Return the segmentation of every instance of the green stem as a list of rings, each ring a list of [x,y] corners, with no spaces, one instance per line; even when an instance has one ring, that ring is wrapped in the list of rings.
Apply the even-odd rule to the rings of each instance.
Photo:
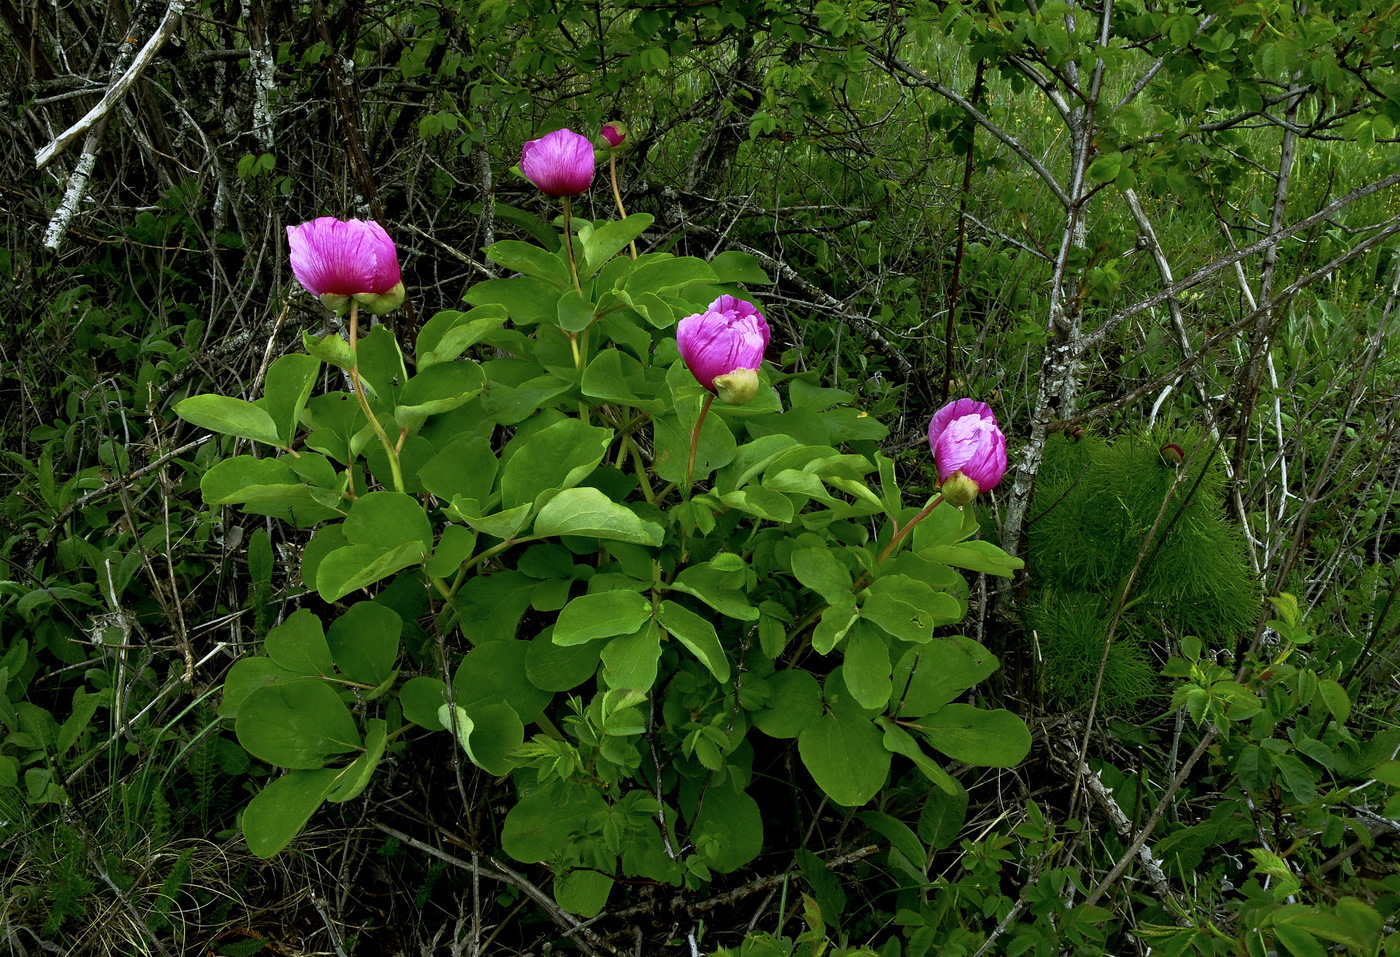
[[[914,527],[931,514],[935,508],[944,501],[941,493],[935,495],[924,508],[907,523],[900,528],[896,519],[894,531],[890,541],[876,559],[876,564],[881,564],[892,555],[902,541],[907,537]],[[869,572],[862,572],[852,587],[853,593],[859,593],[869,580]]]
[[[693,476],[699,441],[703,424],[714,398],[714,393],[707,392],[692,432],[686,469],[685,496],[689,499],[693,483]]]
[[[623,452],[630,451],[635,471],[646,501],[653,506],[658,502],[649,478],[640,450],[630,434],[623,434]]]
[[[906,524],[902,528],[897,526],[890,542],[877,558],[877,564],[886,560],[915,526],[930,515],[935,508],[944,501],[941,494],[936,494],[925,507]]]
[[[609,154],[610,175],[612,191],[620,217],[624,220],[627,216],[620,193],[617,175],[617,161],[616,152]],[[638,255],[635,241],[631,241],[629,245],[630,258],[635,261]]]
[[[349,372],[352,387],[362,410],[368,421],[373,427],[388,456],[394,489],[400,492],[404,491],[404,486],[398,450],[371,409],[364,389],[359,370],[357,344],[358,322],[358,301],[352,299],[350,305],[348,342],[352,358],[352,365]]]
[[[572,239],[571,221],[572,217],[571,198],[565,195],[562,199],[563,209],[563,228],[567,259],[570,272],[574,287],[582,299],[584,296],[580,281]]]

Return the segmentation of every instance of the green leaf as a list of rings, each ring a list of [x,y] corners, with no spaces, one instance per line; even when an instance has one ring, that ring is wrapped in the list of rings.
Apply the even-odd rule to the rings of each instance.
[[[861,600],[861,616],[879,626],[894,637],[913,643],[923,643],[929,641],[936,626],[958,622],[962,617],[962,610],[955,598],[946,592],[936,591],[927,583],[902,575],[894,574],[877,579],[866,589]]]
[[[525,276],[484,280],[469,287],[462,297],[471,305],[504,308],[516,325],[531,325],[543,322],[552,322],[555,318],[560,286],[557,282]]]
[[[712,258],[710,264],[718,282],[751,285],[767,285],[773,282],[763,269],[758,259],[751,254],[738,250],[728,250]]]
[[[691,840],[696,841],[703,836],[711,840],[708,863],[715,872],[729,873],[751,862],[762,849],[763,823],[757,802],[730,779],[726,779],[709,787],[692,826]]]
[[[707,620],[676,603],[665,599],[660,605],[659,618],[661,624],[669,634],[681,641],[706,667],[720,684],[728,682],[731,672],[730,665],[713,625]]]
[[[462,659],[453,677],[454,702],[475,716],[480,706],[497,703],[505,703],[515,710],[522,723],[534,722],[553,696],[537,687],[527,678],[527,657],[530,643],[512,638],[501,640],[482,640]]]
[[[452,361],[431,366],[409,379],[400,393],[394,412],[395,421],[401,429],[414,430],[430,416],[452,410],[471,400],[485,388],[485,377],[480,365],[470,361]]]
[[[607,874],[592,869],[569,869],[556,877],[553,889],[555,900],[562,909],[581,918],[591,918],[597,916],[605,907],[615,880]]]
[[[439,710],[438,719],[443,726],[451,729],[473,763],[495,776],[506,776],[517,765],[508,755],[522,744],[524,737],[523,726],[515,710],[503,702],[474,705],[470,710],[444,703]]]
[[[643,595],[634,591],[620,589],[582,595],[572,600],[560,613],[556,623],[553,638],[555,644],[563,646],[576,645],[602,638],[635,633],[652,615],[652,603]]]
[[[665,255],[643,261],[622,281],[622,287],[633,297],[646,293],[658,294],[671,293],[692,285],[712,285],[718,280],[709,263],[694,257],[673,257]]]
[[[250,455],[239,455],[216,462],[201,478],[201,493],[206,504],[219,505],[261,501],[268,497],[284,494],[288,486],[299,486],[299,478],[283,458],[256,458]]]
[[[1273,929],[1279,942],[1295,957],[1327,957],[1327,951],[1312,934],[1300,928],[1286,924],[1276,924]]]
[[[339,770],[334,786],[327,794],[327,800],[338,803],[348,801],[361,794],[368,785],[383,755],[387,742],[387,722],[380,718],[371,718],[366,721],[365,751],[354,762]]]
[[[918,834],[931,849],[944,850],[955,844],[965,823],[969,800],[967,792],[959,788],[957,792],[951,794],[942,789],[931,790],[927,797],[918,822]]]
[[[796,738],[806,727],[820,718],[822,711],[821,689],[816,680],[809,672],[799,669],[789,669],[776,672],[765,680],[772,694],[763,709],[753,713],[751,720],[755,727],[774,738]]]
[[[333,673],[334,667],[322,622],[317,615],[306,609],[299,609],[267,633],[264,649],[271,660],[287,671],[310,676],[328,676]]]
[[[422,546],[414,540],[387,550],[371,545],[349,545],[333,550],[322,559],[316,569],[316,588],[323,600],[334,602],[356,590],[378,582],[401,570],[421,563],[424,558]]]
[[[357,344],[358,368],[364,386],[369,393],[391,406],[397,403],[397,398],[404,383],[409,380],[401,349],[393,332],[385,325],[372,326],[367,332],[362,331]]]
[[[537,537],[576,535],[659,547],[664,538],[664,531],[660,525],[642,519],[625,506],[615,503],[599,490],[591,487],[569,488],[554,497],[541,510],[533,526]]]
[[[903,822],[883,812],[871,810],[862,812],[857,816],[864,823],[889,841],[892,849],[903,855],[921,874],[927,864],[928,854],[918,836]]]
[[[322,768],[329,756],[362,749],[362,743],[354,720],[336,692],[324,683],[318,681],[258,688],[242,701],[235,724],[235,731],[240,743],[254,757],[280,767],[296,769]]]
[[[321,364],[318,359],[304,353],[289,353],[280,357],[269,366],[266,374],[262,404],[273,420],[282,446],[290,445],[298,430],[300,418],[320,373]]]
[[[596,641],[574,646],[559,646],[551,640],[550,633],[546,632],[530,641],[526,659],[526,675],[533,685],[547,691],[569,691],[592,677],[596,671],[600,660],[601,646]]]
[[[420,374],[435,364],[455,360],[468,348],[477,343],[500,326],[507,319],[507,310],[493,302],[464,312],[453,310],[438,311],[422,328],[416,341],[417,368]]]
[[[828,606],[823,612],[813,633],[812,642],[813,649],[820,654],[829,654],[846,635],[850,629],[859,619],[859,613],[854,599],[849,596],[841,602]]]
[[[1350,698],[1343,686],[1333,679],[1324,679],[1318,682],[1317,691],[1329,712],[1339,723],[1344,724],[1349,717],[1352,705]]]
[[[1008,555],[993,543],[980,540],[973,540],[954,545],[938,545],[923,549],[918,552],[919,557],[947,565],[986,574],[1009,577],[1016,571],[1024,567],[1024,560]]]
[[[387,550],[403,544],[416,544],[424,557],[432,551],[434,531],[421,502],[406,493],[384,490],[363,494],[352,505],[343,526],[346,539],[350,544],[373,546],[381,550]]]
[[[660,415],[653,420],[655,447],[653,465],[656,475],[666,482],[684,483],[695,414],[690,414],[684,419],[675,415]],[[728,464],[736,455],[737,446],[732,432],[721,415],[715,414],[707,415],[701,428],[701,435],[695,458],[693,481],[701,481],[713,471]],[[698,398],[694,403],[698,412]]]
[[[399,698],[405,719],[429,730],[444,730],[445,726],[438,719],[439,710],[446,701],[447,686],[442,680],[431,676],[416,676],[403,684],[399,690]]]
[[[524,503],[534,503],[540,494],[550,489],[572,489],[592,473],[607,452],[613,433],[607,429],[591,426],[579,419],[566,418],[530,436],[510,457],[503,469],[500,483],[503,508],[508,509]]]
[[[621,220],[612,220],[596,228],[583,243],[583,267],[581,271],[586,276],[592,276],[610,259],[633,241],[652,225],[655,219],[651,215],[638,213]]]
[[[505,540],[514,538],[529,521],[534,511],[532,504],[523,504],[511,509],[487,515],[481,514],[483,510],[475,499],[466,499],[458,497],[453,499],[452,510],[456,517],[475,530],[484,534]]]
[[[275,685],[320,680],[301,673],[283,668],[267,657],[255,656],[243,658],[235,662],[229,670],[223,685],[223,696],[218,708],[218,714],[224,718],[235,718],[243,701],[256,689]]]
[[[485,252],[489,259],[508,270],[543,280],[559,288],[564,288],[572,283],[568,267],[558,254],[547,251],[532,243],[516,240],[503,240],[486,247]]]
[[[977,766],[1014,767],[1028,756],[1031,740],[1029,730],[1020,717],[1005,709],[985,710],[965,704],[953,703],[919,719],[917,725],[910,725],[921,731],[932,746],[953,759]]]
[[[392,674],[399,652],[399,641],[404,623],[397,613],[385,606],[371,601],[361,601],[353,605],[330,626],[326,641],[337,668],[348,679],[376,688]]]
[[[558,301],[557,314],[558,324],[564,331],[574,334],[581,333],[592,325],[597,317],[597,306],[592,302],[579,296],[575,290],[569,289],[562,294]]]
[[[797,550],[792,553],[791,560],[794,576],[805,586],[816,592],[830,604],[835,605],[851,602],[853,581],[850,572],[828,548],[817,547]]]
[[[883,741],[884,747],[893,754],[901,754],[909,758],[922,773],[943,792],[951,794],[957,793],[962,790],[955,780],[933,759],[925,752],[917,740],[901,727],[884,715],[876,717],[875,722],[884,732]]]
[[[205,394],[188,397],[175,405],[175,411],[182,419],[198,427],[274,446],[280,446],[285,444],[271,415],[261,407],[245,400],[215,394]]]
[[[1091,163],[1087,171],[1089,178],[1094,181],[1100,183],[1110,182],[1116,179],[1124,166],[1124,156],[1115,150],[1114,152],[1102,154]]]
[[[799,753],[804,764],[824,793],[839,805],[856,808],[868,802],[883,786],[890,768],[891,756],[883,745],[883,736],[879,729],[867,719],[848,713],[828,712],[802,732],[798,739]]]
[[[454,574],[474,553],[477,537],[476,531],[462,525],[450,524],[444,528],[432,557],[425,565],[425,571],[430,575],[436,577],[446,577]]]
[[[891,667],[888,640],[882,632],[865,622],[858,622],[848,636],[845,648],[843,674],[850,693],[863,708],[883,709],[890,699],[891,687]]]
[[[588,836],[590,820],[607,812],[607,806],[600,792],[592,788],[570,788],[562,796],[547,787],[524,795],[507,812],[501,835],[501,845],[513,859],[522,863],[540,863],[563,857],[567,849],[577,847],[581,838]]]
[[[757,620],[760,612],[750,604],[747,591],[742,585],[746,576],[731,569],[716,566],[718,557],[715,561],[689,566],[681,570],[672,584],[672,589],[697,597],[716,611],[728,617],[745,621]]]
[[[251,852],[264,859],[270,858],[288,845],[307,823],[335,785],[339,772],[333,769],[293,770],[272,781],[258,793],[244,810],[241,819],[243,834]]]
[[[935,638],[925,646],[908,649],[900,659],[894,673],[894,698],[900,717],[917,717],[937,711],[992,674],[999,665],[999,660],[978,642],[963,636],[952,636],[945,638]]]
[[[474,435],[461,435],[450,442],[428,461],[418,472],[418,477],[427,491],[448,502],[459,496],[479,502],[487,501],[493,490],[499,463],[487,438]]]
[[[608,641],[602,650],[601,657],[604,666],[602,677],[609,688],[649,691],[655,682],[658,662],[661,654],[661,632],[655,621],[648,621],[634,634],[617,636]]]
[[[348,343],[338,332],[319,337],[303,330],[302,339],[304,348],[314,357],[328,364],[347,371],[355,366],[355,355],[350,349]]]
[[[721,501],[724,505],[769,521],[786,524],[794,519],[795,511],[792,501],[787,495],[758,486],[750,486],[721,496]]]

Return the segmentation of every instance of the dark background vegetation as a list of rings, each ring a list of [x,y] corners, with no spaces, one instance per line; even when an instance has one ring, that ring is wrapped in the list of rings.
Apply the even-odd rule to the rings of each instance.
[[[1380,949],[1396,911],[1395,831],[1371,771],[1397,749],[1397,352],[1397,19],[1387,3],[1060,3],[682,2],[122,2],[1,0],[0,435],[0,945],[16,953],[540,953],[543,945],[601,953],[686,953],[738,945],[743,931],[802,932],[801,890],[819,901],[827,926],[803,945],[873,946],[883,953],[1141,952],[1324,953],[1343,944],[1287,907],[1337,920]],[[791,816],[773,820],[755,865],[699,891],[633,887],[584,933],[562,936],[546,906],[481,861],[493,853],[506,785],[453,774],[450,743],[420,748],[360,799],[317,818],[292,851],[262,862],[241,847],[235,817],[262,776],[214,713],[224,671],[300,602],[297,529],[202,505],[197,484],[220,442],[174,418],[172,403],[198,391],[254,398],[267,363],[328,322],[290,277],[284,228],[320,215],[379,219],[398,241],[410,303],[390,320],[404,336],[494,270],[480,250],[497,239],[525,237],[553,209],[512,169],[523,141],[564,125],[591,135],[609,118],[632,128],[618,171],[627,210],[656,216],[646,247],[705,257],[733,248],[755,253],[777,284],[761,293],[780,370],[814,370],[892,428],[886,448],[913,477],[926,471],[926,420],[949,397],[990,401],[1010,437],[1014,467],[982,513],[985,536],[1032,561],[1011,587],[977,582],[970,631],[1003,658],[986,694],[1026,717],[1037,743],[1023,768],[965,776],[970,802],[961,828],[944,834],[925,787],[894,779],[879,807],[910,824],[924,857],[901,871],[884,832],[782,779]],[[1273,708],[1277,726],[1209,732],[1161,670],[1191,634],[1232,680],[1268,657],[1272,595],[1296,594],[1314,639],[1296,659],[1346,690],[1350,740],[1338,740],[1294,681]],[[1149,602],[1124,609],[1122,577],[1165,536],[1126,491],[1161,480],[1165,444],[1176,443],[1204,477],[1199,510],[1218,547],[1181,560]],[[127,73],[151,37],[164,37],[126,92],[51,157],[45,152]],[[1101,498],[1078,502],[1064,463],[1074,442],[1093,449]],[[1113,869],[1149,826],[1164,884]],[[601,173],[575,212],[603,219],[615,212]],[[1091,568],[1073,558],[1113,540],[1126,565]],[[1115,812],[1080,783],[1097,774],[1118,798]],[[1090,897],[1102,909],[1067,918],[1052,904]],[[1191,580],[1222,584],[1217,595],[1181,597]],[[1222,620],[1186,620],[1182,605],[1208,605]]]

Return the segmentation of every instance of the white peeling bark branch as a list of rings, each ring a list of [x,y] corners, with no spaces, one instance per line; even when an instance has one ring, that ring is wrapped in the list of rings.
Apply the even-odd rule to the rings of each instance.
[[[1070,181],[1064,226],[1051,280],[1048,341],[1041,365],[1035,403],[1031,417],[1029,438],[1018,459],[1000,537],[1001,545],[1010,555],[1017,555],[1031,494],[1052,423],[1075,412],[1082,359],[1089,345],[1083,331],[1081,292],[1077,275],[1070,272],[1071,252],[1085,248],[1087,232],[1085,212],[1094,192],[1087,182],[1087,171],[1096,149],[1095,115],[1103,81],[1103,59],[1097,58],[1089,86],[1079,104],[1069,111]],[[1113,3],[1105,0],[1097,33],[1100,47],[1108,46]],[[1070,80],[1077,88],[1080,81],[1078,66],[1072,64]],[[1074,32],[1072,13],[1067,20],[1067,30]]]
[[[80,136],[95,128],[105,119],[131,86],[141,75],[173,32],[186,7],[186,0],[171,0],[160,25],[117,79],[111,83],[99,102],[75,123],[35,154],[36,167],[41,170]]]
[[[86,195],[88,185],[95,167],[101,136],[106,124],[105,118],[89,130],[83,149],[69,177],[65,193],[48,225],[42,242],[45,248],[57,252],[72,220]]]
[[[1142,312],[1160,305],[1183,292],[1200,284],[1218,273],[1334,216],[1343,209],[1372,194],[1400,183],[1400,172],[1355,189],[1322,209],[1282,230],[1202,266],[1187,276],[1120,310],[1085,336],[1086,346],[1094,346],[1107,339],[1122,322]],[[1387,236],[1393,233],[1392,225],[1400,221],[1399,215],[1379,225]],[[1315,272],[1301,285],[1306,285],[1320,276]],[[1334,261],[1347,262],[1351,257],[1345,254]],[[1295,282],[1287,288],[1294,291],[1302,286]],[[1279,301],[1282,296],[1273,296],[1270,301]]]

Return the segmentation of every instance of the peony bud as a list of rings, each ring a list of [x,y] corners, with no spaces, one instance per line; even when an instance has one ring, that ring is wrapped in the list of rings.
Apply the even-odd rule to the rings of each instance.
[[[541,191],[552,197],[572,197],[581,194],[591,185],[595,168],[594,150],[590,139],[567,129],[561,129],[524,143],[520,163],[521,172]]]
[[[996,486],[1004,476],[1007,466],[1006,442],[989,405],[965,398],[947,404],[935,414],[929,426],[929,442],[937,469],[944,500],[958,506],[968,504],[979,494]]]
[[[716,376],[713,382],[714,389],[721,401],[729,405],[744,405],[756,396],[759,388],[758,369],[741,368],[727,374]]]
[[[614,150],[622,146],[628,138],[628,130],[625,124],[619,121],[610,121],[601,127],[601,136],[607,143],[610,149]]]
[[[1159,452],[1161,463],[1165,466],[1171,468],[1179,468],[1185,460],[1186,454],[1180,445],[1173,443],[1168,443],[1160,447]]]
[[[389,236],[377,222],[356,220],[343,221],[332,217],[321,217],[295,227],[287,227],[291,266],[298,281],[335,313],[343,312],[353,298],[375,314],[386,314],[401,305],[405,297],[396,248]]]
[[[682,358],[698,382],[730,404],[741,404],[752,398],[758,389],[757,374],[771,336],[768,324],[754,304],[723,294],[704,311],[681,319],[677,329],[677,345]]]

